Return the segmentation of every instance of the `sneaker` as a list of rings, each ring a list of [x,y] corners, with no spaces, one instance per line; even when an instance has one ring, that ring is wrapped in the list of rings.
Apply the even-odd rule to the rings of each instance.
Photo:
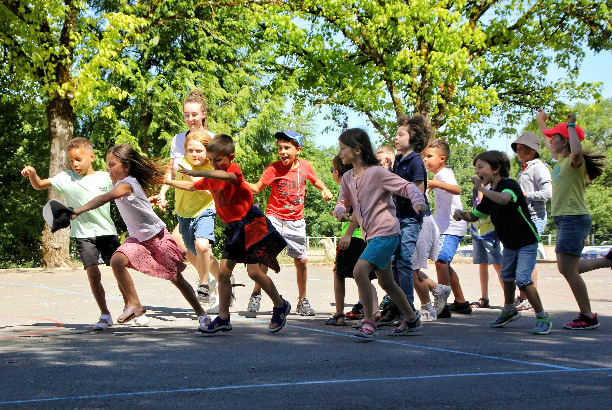
[[[110,314],[104,314],[99,317],[99,322],[98,322],[93,326],[93,330],[97,331],[101,331],[106,330],[113,325],[113,323],[112,318]]]
[[[451,287],[445,285],[437,284],[435,289],[431,292],[434,297],[434,303],[436,315],[440,315],[440,314],[446,305],[448,298],[451,293]]]
[[[210,279],[208,284],[209,286],[209,290],[211,294],[215,294],[214,293],[217,288],[217,280],[211,275],[210,274]]]
[[[537,318],[537,320],[536,325],[532,332],[533,334],[537,334],[544,335],[550,333],[552,326],[552,324],[549,316],[548,313],[547,313],[545,318]]]
[[[391,300],[390,296],[387,293],[383,298],[379,306],[379,310],[382,311],[383,311],[388,308],[389,304],[390,304]]]
[[[392,325],[400,319],[401,315],[401,313],[396,309],[392,308],[387,311],[387,313],[377,322],[377,326],[381,327],[387,325]]]
[[[512,310],[514,311],[508,313],[503,311],[502,312],[498,318],[490,323],[490,326],[496,328],[502,327],[509,323],[510,322],[515,321],[519,319],[521,315],[521,313],[516,310]]]
[[[359,302],[354,305],[353,306],[351,311],[346,314],[346,318],[350,320],[356,320],[363,319],[364,315],[363,305]]]
[[[524,301],[526,300],[519,297],[516,297],[514,301],[514,306],[517,307]]]
[[[206,315],[200,316],[198,317],[199,323],[198,331],[202,331],[202,329],[206,329],[211,322],[211,320],[209,316],[205,314]]]
[[[311,307],[309,302],[307,298],[303,298],[299,299],[298,302],[296,310],[297,313],[303,316],[313,316],[315,315],[315,311]]]
[[[261,299],[262,297],[261,293],[255,293],[251,295],[251,296],[248,303],[247,311],[252,312],[258,312],[260,308]]]
[[[139,327],[148,327],[150,323],[150,319],[144,314],[135,318],[134,319],[134,324]]]
[[[197,300],[204,304],[208,304],[210,301],[210,294],[209,285],[207,284],[199,284],[197,288]]]
[[[220,331],[224,331],[224,332],[232,330],[232,326],[230,322],[230,318],[223,320],[218,316],[211,322],[205,326],[199,325],[198,330],[203,333],[215,333]]]
[[[440,313],[437,314],[437,318],[439,319],[450,318],[452,317],[449,305],[445,305]]]
[[[562,326],[567,329],[578,330],[582,330],[595,329],[600,327],[600,324],[597,319],[597,314],[594,314],[592,319],[581,313],[571,322],[566,323]]]
[[[472,309],[468,300],[462,303],[459,303],[455,301],[449,307],[451,311],[456,312],[462,314],[470,314],[472,313]]]
[[[402,336],[422,330],[423,326],[421,322],[421,315],[418,310],[416,313],[416,318],[412,321],[410,321],[405,319],[401,322],[407,325],[404,330],[400,330],[399,326],[395,328],[387,333],[388,336]]]
[[[426,322],[436,321],[437,319],[437,314],[434,306],[434,302],[429,302],[429,303],[422,305],[420,310],[421,316],[421,321]]]
[[[527,311],[532,309],[532,307],[528,300],[524,299],[526,300],[522,300],[517,306],[516,304],[516,309],[519,311]]]
[[[207,313],[219,314],[219,301],[217,297],[215,296],[211,296],[210,299],[209,307],[206,309]]]

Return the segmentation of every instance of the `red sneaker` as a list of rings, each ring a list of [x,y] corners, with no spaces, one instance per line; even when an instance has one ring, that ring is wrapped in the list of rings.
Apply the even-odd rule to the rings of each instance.
[[[581,313],[571,322],[566,323],[562,326],[567,329],[578,330],[582,330],[595,329],[600,327],[600,324],[597,319],[597,314],[593,314],[593,317],[591,318]]]

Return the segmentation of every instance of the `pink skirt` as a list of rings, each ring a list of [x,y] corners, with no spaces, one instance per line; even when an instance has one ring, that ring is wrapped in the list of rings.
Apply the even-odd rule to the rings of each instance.
[[[164,228],[158,234],[147,240],[141,242],[134,238],[130,237],[126,239],[116,252],[122,252],[129,260],[129,267],[153,277],[156,277],[169,280],[174,278],[186,268],[186,264],[183,261],[186,253],[179,246],[168,230]]]

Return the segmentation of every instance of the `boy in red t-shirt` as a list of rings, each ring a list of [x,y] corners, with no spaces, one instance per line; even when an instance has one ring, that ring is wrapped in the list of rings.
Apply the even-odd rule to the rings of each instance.
[[[332,199],[333,195],[325,185],[315,174],[309,161],[297,159],[301,151],[302,137],[295,131],[288,130],[277,132],[274,136],[277,140],[277,147],[280,160],[273,163],[266,168],[260,180],[256,184],[245,182],[254,194],[258,194],[267,186],[272,186],[267,208],[266,215],[287,242],[287,255],[293,257],[296,268],[299,297],[296,311],[301,315],[315,316],[315,312],[310,305],[306,297],[307,265],[307,259],[306,226],[303,214],[306,184],[307,179],[314,187],[322,191],[322,196],[325,201]],[[261,288],[256,284],[248,304],[248,311],[255,312],[259,311],[261,296]]]
[[[281,297],[273,282],[262,269],[260,263],[267,266],[278,272],[280,268],[276,257],[286,246],[286,242],[257,207],[253,206],[253,195],[245,182],[239,166],[233,162],[235,146],[231,137],[224,134],[217,134],[207,147],[207,155],[213,167],[213,171],[198,171],[179,169],[181,173],[195,177],[203,177],[196,181],[184,181],[166,180],[167,184],[176,188],[188,190],[209,190],[214,198],[217,215],[227,224],[225,230],[226,238],[219,270],[219,314],[208,326],[199,326],[199,331],[206,333],[231,330],[229,307],[232,290],[230,278],[237,261],[246,264],[249,277],[268,294],[274,304],[273,315],[268,330],[273,333],[278,331],[284,326],[291,307],[290,303]]]

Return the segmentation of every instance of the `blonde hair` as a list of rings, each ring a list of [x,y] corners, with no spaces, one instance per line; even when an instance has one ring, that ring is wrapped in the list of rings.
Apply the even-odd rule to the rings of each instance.
[[[385,145],[383,145],[379,147],[376,153],[377,154],[390,154],[395,156],[395,151],[392,147]]]
[[[203,146],[207,147],[211,140],[212,139],[209,133],[205,131],[197,131],[193,132],[190,132],[186,137],[184,147],[186,151],[187,149],[187,145],[190,140],[193,140],[202,143]]]

